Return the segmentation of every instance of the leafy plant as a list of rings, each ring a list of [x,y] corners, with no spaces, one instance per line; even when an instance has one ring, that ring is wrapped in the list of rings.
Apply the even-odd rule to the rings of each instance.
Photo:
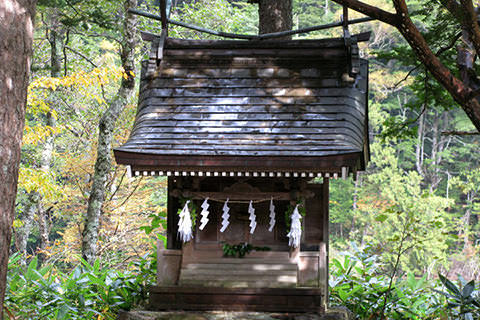
[[[412,272],[405,277],[396,277],[390,285],[391,278],[383,274],[385,266],[380,260],[380,256],[371,253],[373,248],[367,246],[361,250],[353,243],[354,253],[343,253],[343,259],[333,258],[330,271],[331,276],[329,282],[331,303],[346,307],[359,319],[397,319],[413,319],[417,320],[436,319],[445,319],[445,313],[442,308],[442,302],[437,296],[429,294],[430,288],[425,275],[418,279]],[[386,300],[384,295],[388,295]]]
[[[157,213],[153,213],[149,215],[150,220],[150,224],[148,225],[141,226],[140,229],[144,231],[147,235],[151,234],[152,232],[160,227],[164,230],[168,229],[167,228],[167,221],[166,219],[167,213],[165,209]]]
[[[135,263],[131,264],[129,270],[119,271],[101,265],[98,259],[92,266],[83,261],[69,272],[63,272],[50,265],[39,267],[37,258],[32,259],[25,270],[21,266],[19,255],[18,254],[11,257],[8,268],[6,297],[5,304],[7,316],[12,319],[115,319],[117,314],[120,309],[128,310],[146,301],[147,295],[147,286],[153,281],[155,274],[155,259],[144,257]]]
[[[306,215],[306,209],[303,200],[298,200],[296,204],[296,205],[293,205],[289,204],[285,212],[285,219],[286,227],[289,228],[290,228],[291,224],[291,216],[295,208],[295,206],[298,205],[298,211],[302,217],[303,219]],[[303,225],[302,228],[303,230]]]
[[[229,245],[231,244],[224,243],[222,247],[223,253],[225,257],[234,257],[242,258],[247,254],[248,254],[252,251],[268,251],[271,249],[268,247],[262,247],[252,246],[251,244],[247,243],[242,243],[234,245]]]
[[[192,223],[192,227],[195,227],[196,222],[197,218],[197,208],[193,200],[189,199],[181,199],[180,202],[181,205],[177,211],[177,215],[181,215],[180,214],[187,201],[190,201],[188,205],[188,206],[190,213]]]
[[[441,274],[438,274],[439,278],[441,282],[448,292],[440,291],[435,289],[434,291],[443,295],[447,298],[448,303],[447,308],[451,309],[456,311],[454,316],[458,316],[461,319],[469,320],[480,319],[480,300],[474,296],[475,286],[474,279],[464,285],[463,288],[459,288],[452,282]]]

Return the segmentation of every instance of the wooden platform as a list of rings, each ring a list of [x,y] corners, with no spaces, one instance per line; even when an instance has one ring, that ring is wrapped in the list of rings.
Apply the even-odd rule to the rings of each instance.
[[[316,288],[224,288],[202,287],[183,287],[179,286],[165,287],[154,286],[150,288],[150,298],[149,309],[158,311],[163,310],[194,310],[198,311],[205,310],[246,311],[285,312],[308,312],[323,313],[321,290]]]

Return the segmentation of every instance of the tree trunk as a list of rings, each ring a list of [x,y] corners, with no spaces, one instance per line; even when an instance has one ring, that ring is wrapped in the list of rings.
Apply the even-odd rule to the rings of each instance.
[[[19,217],[22,223],[22,225],[16,229],[15,236],[15,245],[16,249],[22,256],[21,262],[24,266],[26,263],[26,258],[28,238],[29,238],[33,225],[35,214],[37,210],[39,203],[40,196],[37,192],[33,191],[28,194],[27,201],[25,207]]]
[[[39,247],[41,251],[45,250],[49,244],[49,235],[50,229],[49,218],[49,210],[45,210],[43,206],[44,205],[40,205],[37,212],[38,223],[39,233],[40,247]],[[45,255],[43,253],[39,254],[39,261],[43,263],[45,259]]]
[[[60,57],[60,53],[62,51],[65,31],[60,29],[60,25],[56,8],[51,8],[52,12],[50,19],[51,28],[49,34],[50,52],[50,57],[51,77],[61,77],[62,60]],[[46,211],[41,198],[37,210],[37,220],[39,231],[40,245],[40,249],[43,250],[49,245],[49,217],[50,209]],[[51,170],[52,159],[55,146],[56,135],[52,134],[46,137],[41,156],[40,165],[41,169],[46,173]],[[46,116],[46,125],[52,128],[56,127],[56,119],[49,111]],[[41,262],[45,259],[42,253],[39,257]],[[56,106],[56,100],[51,104]],[[65,66],[66,68],[66,61],[64,61]]]
[[[355,217],[357,212],[358,206],[358,195],[359,189],[361,186],[361,175],[357,175],[357,176],[354,182],[354,191],[353,195],[352,212],[352,220],[351,225],[350,234],[354,234],[355,229],[356,221]]]
[[[423,167],[424,141],[425,137],[424,132],[425,112],[422,112],[422,113],[419,118],[418,123],[418,133],[415,156],[416,154],[416,169],[419,175],[423,177],[425,177],[424,169]]]
[[[37,192],[29,192],[26,202],[25,209],[19,216],[23,224],[15,231],[15,247],[22,255],[21,263],[25,265],[26,261],[27,246],[28,242],[36,215],[39,228],[43,232],[48,231],[46,218],[44,214],[43,205],[43,197]],[[60,33],[57,32],[58,25],[58,18],[54,8],[50,8],[53,13],[48,16],[49,24],[53,27],[49,30],[48,41],[50,45],[50,77],[61,77],[61,61],[58,48],[63,39]],[[54,147],[55,136],[52,134],[45,138],[40,157],[40,167],[44,172],[49,173]],[[53,128],[56,126],[56,122],[51,112],[46,113],[45,125]],[[47,244],[43,242],[46,236],[48,242],[48,235],[43,234],[40,238],[40,247],[45,248]],[[55,101],[52,101],[51,105],[55,105]]]
[[[22,135],[25,118],[26,97],[29,77],[30,61],[32,53],[33,23],[36,1],[17,0],[15,1],[0,1],[0,116],[0,230],[0,320],[3,319],[3,306],[6,283],[6,277],[13,219],[18,177]]]
[[[292,29],[292,0],[259,0],[259,33],[261,34],[277,32],[283,31],[287,31]],[[291,39],[291,36],[280,38],[281,39]]]
[[[467,194],[467,201],[468,207],[465,212],[465,213],[461,219],[462,223],[462,228],[459,232],[458,236],[462,236],[462,232],[463,232],[464,244],[463,248],[463,252],[466,252],[470,245],[469,238],[470,229],[471,211],[471,206],[473,202],[473,193],[474,192],[470,191]]]
[[[50,231],[48,218],[49,214],[49,210],[45,210],[43,201],[41,196],[37,206],[37,221],[39,232],[39,237],[40,243],[37,249],[44,250],[49,244],[49,231]],[[51,167],[52,160],[55,143],[55,135],[53,134],[46,138],[43,148],[40,161],[41,169],[45,172],[49,172]],[[52,127],[52,128],[56,126],[56,120],[50,112],[47,114],[46,125]],[[60,76],[60,66],[58,63],[54,69],[52,64],[52,70],[51,74],[56,77]],[[43,263],[45,257],[44,254],[39,254],[39,262]],[[52,58],[52,62],[54,62],[53,57]]]
[[[82,235],[82,256],[87,262],[92,263],[95,261],[97,250],[98,235],[103,204],[105,200],[105,190],[107,182],[112,166],[111,144],[113,137],[113,133],[116,121],[129,99],[133,96],[135,87],[134,76],[135,67],[134,62],[134,53],[136,42],[135,32],[136,18],[131,14],[126,14],[123,31],[124,35],[122,46],[121,55],[122,65],[126,74],[126,79],[124,78],[115,98],[111,102],[109,107],[102,117],[99,124],[99,133],[97,151],[97,157],[90,196],[88,202],[88,206],[84,224],[84,229]],[[135,0],[125,0],[125,12],[130,8],[135,7]]]

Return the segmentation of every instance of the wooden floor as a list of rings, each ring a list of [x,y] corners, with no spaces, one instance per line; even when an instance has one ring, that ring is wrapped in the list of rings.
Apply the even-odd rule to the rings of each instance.
[[[308,312],[323,313],[322,300],[320,289],[316,288],[237,288],[203,287],[183,287],[179,286],[165,287],[153,286],[150,290],[150,300],[149,309],[158,311],[163,310],[194,310],[198,311],[205,310],[246,311],[285,312]]]

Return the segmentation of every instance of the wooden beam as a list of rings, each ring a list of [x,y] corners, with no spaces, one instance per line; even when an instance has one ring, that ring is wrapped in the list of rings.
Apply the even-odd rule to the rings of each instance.
[[[260,156],[200,156],[190,155],[186,156],[176,155],[161,155],[137,153],[114,150],[116,160],[118,164],[131,165],[133,170],[160,170],[164,171],[173,170],[196,171],[239,171],[262,172],[279,171],[290,172],[294,171],[301,172],[301,171],[318,173],[325,172],[341,172],[341,167],[357,167],[359,157],[363,157],[363,153],[359,152],[345,154],[332,156],[316,157]]]
[[[275,200],[291,200],[291,193],[287,192],[225,192],[212,192],[190,191],[181,191],[181,196],[185,198],[190,198],[196,200],[203,200],[207,198],[213,201],[226,201],[228,198],[230,202],[240,201],[245,202],[252,200],[253,202],[270,201],[272,197],[274,201]]]
[[[297,34],[308,33],[314,31],[323,30],[331,28],[343,26],[343,21],[323,25],[319,25],[287,31],[257,35],[238,34],[221,32],[178,21],[167,19],[168,23],[197,31],[222,37],[227,38],[254,40],[261,40],[278,38]],[[153,19],[155,20],[162,21],[162,17],[160,16],[135,9],[129,9],[130,13]],[[376,20],[369,17],[350,20],[347,24],[356,24]],[[163,29],[163,22],[162,27]]]

